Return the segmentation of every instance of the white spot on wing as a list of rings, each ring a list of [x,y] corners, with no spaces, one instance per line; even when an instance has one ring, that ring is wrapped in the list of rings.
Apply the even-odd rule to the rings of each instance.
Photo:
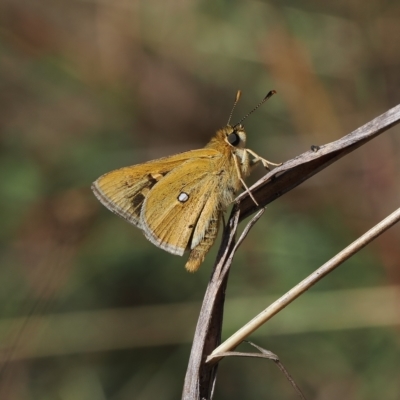
[[[189,195],[186,193],[185,192],[181,192],[178,196],[178,198],[177,198],[179,202],[184,203],[189,199]]]

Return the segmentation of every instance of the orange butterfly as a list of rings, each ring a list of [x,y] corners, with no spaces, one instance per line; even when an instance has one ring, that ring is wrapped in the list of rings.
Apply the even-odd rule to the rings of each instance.
[[[244,119],[234,126],[228,125],[217,131],[217,133],[203,149],[194,150],[123,168],[104,174],[93,183],[92,190],[101,203],[113,212],[140,228],[148,240],[165,251],[182,256],[187,249],[191,252],[185,266],[188,271],[195,272],[203,261],[207,253],[215,241],[223,212],[234,199],[236,194],[242,186],[249,191],[243,179],[249,175],[253,166],[260,162],[267,168],[271,165],[277,165],[262,158],[252,151],[245,148],[246,140],[246,133],[241,123]],[[272,90],[252,112],[276,92]],[[234,108],[240,96],[240,90],[235,101]]]

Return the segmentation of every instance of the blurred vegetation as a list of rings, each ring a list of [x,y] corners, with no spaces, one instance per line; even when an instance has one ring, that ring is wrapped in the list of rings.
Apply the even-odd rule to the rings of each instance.
[[[203,146],[218,128],[226,123],[237,89],[244,91],[232,121],[238,120],[272,88],[279,93],[246,121],[249,147],[272,161],[284,161],[316,145],[336,140],[400,102],[400,3],[395,1],[190,1],[129,1],[3,0],[0,4],[0,41],[1,207],[0,330],[2,349],[0,396],[1,400],[176,399],[180,396],[197,314],[218,246],[194,276],[184,272],[184,259],[168,254],[150,244],[139,231],[108,211],[97,202],[90,190],[92,180],[112,169]],[[270,205],[237,254],[228,287],[226,336],[369,228],[399,206],[399,130],[397,126]],[[376,311],[368,301],[353,309],[353,293],[365,288],[365,300],[376,289],[399,285],[400,229],[397,225],[299,300],[301,306],[270,336],[267,328],[257,333],[256,343],[277,353],[307,395],[314,399],[397,399],[400,392],[399,326],[389,321],[398,318],[398,301],[375,302]],[[295,395],[275,366],[267,361],[230,358],[221,363],[215,399],[295,399]],[[257,309],[245,308],[238,314],[239,305],[254,304],[253,298],[261,299]],[[351,325],[352,318],[369,318],[369,323]]]

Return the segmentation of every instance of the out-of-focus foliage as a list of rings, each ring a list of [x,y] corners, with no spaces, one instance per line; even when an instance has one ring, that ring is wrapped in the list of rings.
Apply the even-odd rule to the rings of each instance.
[[[279,93],[246,121],[249,147],[272,161],[283,161],[309,149],[310,145],[334,141],[400,102],[400,3],[395,1],[199,1],[3,0],[0,4],[0,105],[1,245],[0,335],[3,348],[0,394],[1,400],[177,399],[180,395],[199,305],[206,286],[216,249],[211,252],[199,272],[192,276],[184,271],[185,260],[157,249],[136,229],[103,208],[89,191],[92,180],[112,169],[203,146],[217,129],[226,123],[237,89],[244,91],[232,121],[238,120],[272,88]],[[228,287],[226,336],[262,309],[241,313],[242,319],[229,306],[239,298],[238,307],[246,301],[281,294],[400,205],[399,127],[391,130],[270,205],[237,254]],[[277,334],[257,336],[257,343],[277,353],[310,399],[397,399],[400,393],[399,328],[371,318],[369,326],[335,325],[335,315],[344,315],[348,320],[373,311],[368,307],[353,309],[336,300],[324,301],[324,291],[399,285],[400,231],[396,226],[312,290],[316,312],[307,307],[286,320]],[[296,396],[272,362],[229,358],[221,363],[216,399],[292,399]],[[300,321],[314,321],[315,328],[296,330]],[[384,319],[389,311],[383,307],[376,314]]]

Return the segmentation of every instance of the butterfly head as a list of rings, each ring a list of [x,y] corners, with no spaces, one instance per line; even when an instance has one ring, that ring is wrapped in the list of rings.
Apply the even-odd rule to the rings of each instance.
[[[223,131],[225,138],[224,136],[224,141],[234,148],[244,148],[246,143],[246,133],[242,125],[239,124],[232,127],[233,126],[228,125]]]

